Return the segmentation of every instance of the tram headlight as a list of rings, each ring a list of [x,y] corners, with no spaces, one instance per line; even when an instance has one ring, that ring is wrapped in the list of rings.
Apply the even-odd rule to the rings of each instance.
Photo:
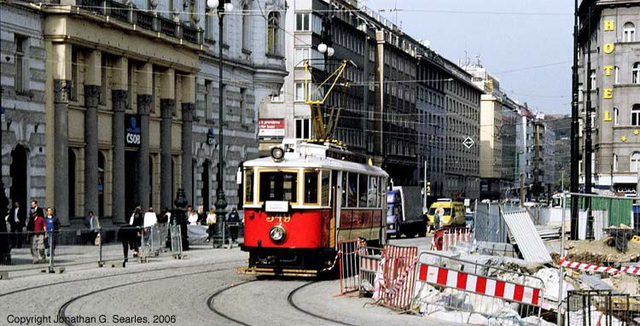
[[[274,242],[279,243],[283,241],[286,237],[286,231],[282,226],[278,225],[274,226],[270,229],[269,234],[270,237]]]
[[[271,155],[272,159],[276,162],[281,162],[284,158],[284,149],[279,147],[273,147],[271,151]]]

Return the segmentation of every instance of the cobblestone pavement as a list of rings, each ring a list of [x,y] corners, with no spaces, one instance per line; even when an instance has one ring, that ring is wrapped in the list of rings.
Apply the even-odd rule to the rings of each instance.
[[[322,281],[311,283],[306,279],[274,279],[258,280],[254,277],[237,274],[236,269],[246,264],[247,255],[236,247],[232,249],[212,249],[208,246],[196,246],[188,253],[189,259],[177,260],[164,253],[146,263],[130,262],[126,268],[98,267],[94,264],[69,265],[63,274],[45,274],[33,269],[10,272],[10,279],[0,281],[0,324],[43,325],[54,324],[59,315],[69,317],[71,324],[82,325],[269,325],[329,325],[336,324],[369,325],[380,323],[387,325],[421,325],[435,323],[433,319],[408,315],[401,315],[386,308],[370,305],[372,299],[338,296],[338,284],[336,280]],[[426,241],[422,239],[393,240],[408,245]]]

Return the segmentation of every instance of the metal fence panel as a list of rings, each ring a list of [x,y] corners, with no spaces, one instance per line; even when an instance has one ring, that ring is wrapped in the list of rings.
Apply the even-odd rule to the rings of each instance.
[[[507,243],[507,228],[505,223],[500,216],[500,208],[498,204],[484,203],[478,203],[475,215],[474,227],[475,239],[479,241],[502,243]],[[507,206],[510,212],[513,208],[513,206]]]

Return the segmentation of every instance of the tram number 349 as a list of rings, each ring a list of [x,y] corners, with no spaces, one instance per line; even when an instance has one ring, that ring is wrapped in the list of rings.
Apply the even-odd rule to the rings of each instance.
[[[272,216],[267,216],[266,221],[270,223],[276,221],[276,220],[280,223],[289,223],[291,220],[291,216],[289,215],[283,215],[285,216],[279,215],[276,215]]]

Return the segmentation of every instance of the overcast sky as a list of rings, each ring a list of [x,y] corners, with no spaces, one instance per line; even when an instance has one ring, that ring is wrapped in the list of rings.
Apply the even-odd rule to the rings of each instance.
[[[527,102],[531,111],[555,114],[570,114],[573,16],[573,1],[565,0],[365,0],[366,6],[376,10],[385,10],[380,13],[392,21],[398,20],[403,30],[416,39],[430,40],[432,49],[456,63],[465,57],[465,50],[472,62],[476,62],[476,56],[480,55],[481,62],[500,82],[502,90],[521,103]],[[395,12],[388,12],[395,7],[399,10]]]

